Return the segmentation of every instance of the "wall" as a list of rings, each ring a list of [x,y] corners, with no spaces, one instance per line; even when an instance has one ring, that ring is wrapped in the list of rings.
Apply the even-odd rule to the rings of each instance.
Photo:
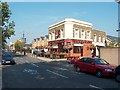
[[[85,42],[83,49],[83,56],[86,57],[91,57],[92,55],[90,48],[90,45],[92,44],[86,44]]]
[[[117,48],[100,48],[100,57],[104,59],[110,63],[110,64],[114,65],[118,65],[119,64],[120,66],[120,55],[119,57],[120,50],[120,46],[119,48],[115,47]]]
[[[92,30],[91,37],[93,41],[94,39],[94,34],[96,34],[97,38],[97,43],[98,41],[99,34],[101,37],[101,42],[103,42],[103,38],[106,38],[106,32],[97,30]]]
[[[69,39],[73,38],[73,23],[71,22],[65,22],[65,28],[64,26],[65,30],[65,39]]]

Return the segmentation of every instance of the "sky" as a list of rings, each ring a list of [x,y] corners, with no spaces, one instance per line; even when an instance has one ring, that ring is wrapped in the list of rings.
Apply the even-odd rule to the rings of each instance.
[[[120,1],[118,0],[2,0],[2,1],[6,2],[4,1],[9,2],[111,2]]]
[[[11,21],[15,21],[15,36],[12,36],[10,40],[8,40],[8,45],[10,42],[14,42],[18,39],[22,37],[22,33],[24,32],[28,42],[32,42],[33,39],[38,38],[41,36],[48,35],[48,26],[55,23],[60,21],[66,18],[72,18],[77,19],[83,21],[89,22],[93,24],[93,29],[97,29],[103,31],[104,31],[108,34],[107,35],[117,36],[118,34],[116,31],[117,28],[118,30],[118,4],[114,2],[9,2],[9,7],[12,12],[12,14],[10,20]]]

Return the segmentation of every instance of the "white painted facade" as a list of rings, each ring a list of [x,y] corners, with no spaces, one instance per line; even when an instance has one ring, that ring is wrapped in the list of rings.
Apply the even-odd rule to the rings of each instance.
[[[49,26],[48,28],[49,30],[49,41],[53,41],[56,40],[55,37],[55,31],[56,29],[54,28],[60,27],[58,26],[64,25],[64,29],[63,27],[60,31],[60,38],[56,39],[58,40],[63,39],[79,39],[82,40],[80,39],[85,40],[91,40],[90,35],[89,38],[85,38],[85,34],[86,30],[84,30],[83,37],[81,38],[79,37],[82,31],[82,29],[78,29],[73,27],[74,24],[86,27],[88,27],[92,28],[92,24],[87,22],[82,21],[70,18],[66,18],[68,19],[65,19],[59,22]],[[90,33],[92,32],[90,31],[89,31]],[[75,34],[75,35],[72,34],[76,33]]]
[[[92,42],[92,44],[94,44],[96,46],[103,46],[104,48],[105,44],[106,43],[100,42]]]
[[[103,39],[103,36],[96,36],[96,34],[95,34],[93,39],[92,37],[92,25],[93,27],[92,23],[90,23],[78,20],[71,18],[67,18],[61,21],[51,25],[48,27],[49,31],[49,40],[47,41],[52,41],[66,39],[70,39],[85,40],[92,41],[92,42],[96,47],[96,45],[101,46],[105,46],[105,43],[106,35]],[[55,35],[55,31],[58,31],[56,30],[60,30],[60,37],[58,38],[54,38],[56,37]],[[76,25],[77,25],[81,27],[85,27],[83,28],[78,28],[73,26]],[[64,27],[61,28],[57,28],[61,26],[62,26]],[[100,40],[97,40],[98,39]]]
[[[64,39],[72,39],[73,37],[73,33],[72,35],[73,31],[73,23],[69,21],[68,21],[66,22],[65,23],[64,31],[65,32],[64,36],[65,34]]]

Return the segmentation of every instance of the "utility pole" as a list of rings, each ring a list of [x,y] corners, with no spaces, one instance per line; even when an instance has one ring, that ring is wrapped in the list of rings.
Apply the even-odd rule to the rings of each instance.
[[[120,0],[114,0],[119,4],[120,4]]]
[[[118,44],[120,40],[119,41],[120,37],[120,16],[119,18],[120,12],[120,0],[115,0],[118,4],[118,29],[116,30],[118,33]]]
[[[24,51],[24,55],[26,55],[25,48],[25,41],[26,43],[24,31],[23,32],[23,45]]]

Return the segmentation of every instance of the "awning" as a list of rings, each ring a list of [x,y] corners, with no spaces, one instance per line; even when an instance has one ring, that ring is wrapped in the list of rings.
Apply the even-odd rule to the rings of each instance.
[[[52,48],[58,48],[58,46],[52,46]]]
[[[83,44],[74,44],[74,46],[83,46]]]
[[[92,44],[94,44],[96,46],[105,46],[105,43],[104,43],[100,42],[102,43],[96,42],[97,43],[93,42]]]

